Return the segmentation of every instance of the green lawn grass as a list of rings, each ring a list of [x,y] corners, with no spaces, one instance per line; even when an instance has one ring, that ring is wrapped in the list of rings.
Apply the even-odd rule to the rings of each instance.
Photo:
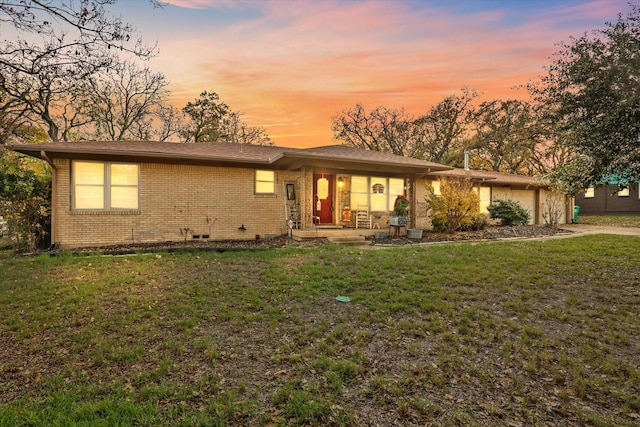
[[[220,425],[566,425],[631,426],[640,423],[640,241],[637,237],[592,235],[558,240],[453,244],[369,250],[330,245],[304,249],[284,249],[255,252],[193,252],[122,256],[47,256],[1,260],[0,269],[0,426],[97,425]],[[337,302],[337,295],[350,296],[351,303]]]

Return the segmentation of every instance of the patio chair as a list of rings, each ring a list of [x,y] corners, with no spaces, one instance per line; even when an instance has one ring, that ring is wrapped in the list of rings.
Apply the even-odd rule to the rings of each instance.
[[[356,212],[355,218],[356,224],[356,228],[371,228],[372,222],[371,216],[369,213],[369,209],[368,205],[358,205]]]

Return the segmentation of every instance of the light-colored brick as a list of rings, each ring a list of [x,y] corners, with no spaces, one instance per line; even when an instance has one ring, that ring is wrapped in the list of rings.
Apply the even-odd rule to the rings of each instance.
[[[64,159],[56,159],[53,217],[53,241],[62,247],[172,241],[191,240],[194,235],[209,235],[209,239],[248,239],[263,238],[268,235],[280,235],[286,232],[286,207],[285,182],[299,182],[300,172],[276,171],[276,193],[272,195],[254,195],[254,169],[144,163],[140,164],[139,201],[139,211],[74,211],[71,207],[70,187],[71,177],[71,161]]]

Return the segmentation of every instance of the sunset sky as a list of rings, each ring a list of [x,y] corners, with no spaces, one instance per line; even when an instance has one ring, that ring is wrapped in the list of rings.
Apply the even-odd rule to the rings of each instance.
[[[333,144],[330,118],[360,102],[369,110],[377,106],[404,108],[413,114],[421,114],[448,95],[460,94],[460,88],[467,87],[481,93],[480,100],[528,98],[527,92],[516,87],[540,76],[559,43],[616,20],[617,14],[629,12],[628,0],[439,0],[417,1],[387,0],[374,1],[212,0],[171,0],[164,8],[154,9],[144,0],[125,0],[118,3],[116,13],[135,26],[146,42],[158,44],[159,54],[150,64],[154,71],[164,73],[171,83],[172,104],[180,108],[205,90],[217,92],[232,109],[243,111],[245,121],[263,126],[277,146],[304,147]]]

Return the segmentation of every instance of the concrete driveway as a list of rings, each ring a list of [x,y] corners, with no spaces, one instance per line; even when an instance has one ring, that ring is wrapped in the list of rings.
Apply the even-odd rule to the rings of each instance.
[[[619,227],[605,226],[582,224],[565,224],[560,226],[561,229],[569,230],[577,234],[606,234],[640,236],[640,228],[636,227]]]

